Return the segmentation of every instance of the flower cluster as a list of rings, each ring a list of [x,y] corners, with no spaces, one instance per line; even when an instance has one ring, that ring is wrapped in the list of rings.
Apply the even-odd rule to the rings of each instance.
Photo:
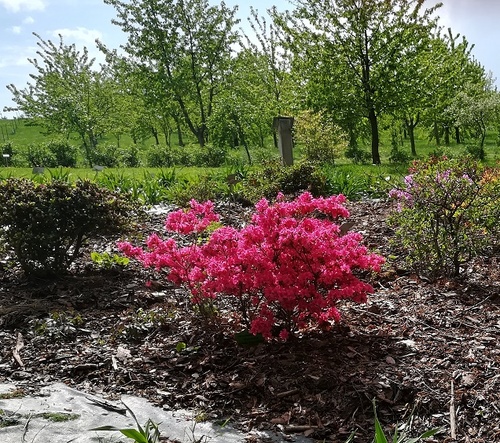
[[[166,221],[165,226],[166,230],[183,234],[200,233],[206,230],[209,225],[219,221],[219,216],[213,212],[213,203],[209,201],[203,203],[199,203],[194,199],[190,201],[191,210],[185,211],[181,210],[170,214]]]
[[[196,304],[206,299],[216,300],[219,295],[235,296],[242,323],[254,334],[262,334],[267,340],[275,336],[286,339],[289,333],[308,326],[338,321],[340,316],[335,304],[344,298],[363,303],[373,288],[354,275],[361,270],[379,270],[384,258],[369,252],[361,243],[361,235],[357,233],[342,234],[337,221],[348,216],[344,197],[314,198],[308,192],[287,203],[281,194],[273,206],[264,198],[256,204],[256,210],[250,223],[242,229],[223,227],[215,229],[204,244],[197,243],[179,248],[173,239],[162,240],[155,234],[148,239],[146,252],[125,242],[118,245],[127,256],[138,258],[146,265],[169,271],[166,277],[176,284],[185,285],[191,293]],[[198,232],[216,218],[212,205],[192,202],[190,212],[177,211],[167,217],[166,227],[181,233]],[[191,231],[186,222],[191,221]]]
[[[425,161],[414,161],[402,187],[389,191],[389,196],[396,200],[397,206],[390,219],[391,223],[397,227],[395,239],[396,243],[405,247],[409,264],[418,270],[430,271],[433,275],[447,274],[458,275],[463,264],[492,244],[497,224],[494,220],[499,216],[498,203],[500,186],[497,172],[486,169],[470,158],[451,159],[434,157]]]

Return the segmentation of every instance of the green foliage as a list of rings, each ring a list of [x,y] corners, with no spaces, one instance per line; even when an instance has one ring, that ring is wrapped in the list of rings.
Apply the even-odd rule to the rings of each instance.
[[[302,144],[306,160],[334,164],[335,158],[339,156],[340,152],[344,151],[346,147],[346,142],[345,137],[340,128],[329,121],[323,113],[306,110],[299,113],[296,118],[294,124],[295,136],[298,143]]]
[[[38,40],[37,44],[38,48],[36,54],[39,58],[29,58],[28,61],[33,65],[36,73],[31,75],[32,83],[28,83],[26,88],[18,89],[13,83],[7,86],[17,107],[7,109],[20,111],[28,117],[32,119],[32,123],[43,127],[48,134],[55,133],[64,138],[68,137],[72,133],[76,133],[85,150],[85,158],[91,166],[93,151],[97,143],[98,134],[104,132],[111,105],[111,90],[108,86],[112,83],[102,68],[99,72],[93,65],[94,59],[89,58],[88,50],[84,47],[82,52],[78,51],[75,45],[65,45],[60,34],[58,46],[49,40],[45,41],[38,34],[34,33]]]
[[[144,427],[140,425],[133,411],[122,401],[122,402],[133,418],[137,426],[137,429],[131,428],[122,429],[112,426],[105,426],[89,429],[92,431],[116,431],[121,432],[125,436],[131,439],[136,443],[160,443],[160,434],[159,425],[150,419],[147,420]]]
[[[119,155],[120,153],[120,161],[122,165],[126,167],[133,168],[139,167],[141,163],[139,147],[135,144],[134,144],[120,150]]]
[[[189,146],[182,147],[178,146],[153,145],[146,151],[146,162],[149,167],[161,168],[164,167],[171,167],[175,165],[192,166],[195,162],[193,158],[193,153]]]
[[[34,319],[32,322],[33,330],[39,335],[50,337],[55,339],[72,338],[77,334],[77,327],[80,327],[85,323],[81,316],[73,311],[53,311],[46,319]]]
[[[473,158],[477,160],[484,161],[486,156],[486,154],[484,148],[478,145],[467,145],[466,148],[466,152]]]
[[[46,165],[50,167],[55,166],[69,167],[73,168],[76,167],[77,162],[77,158],[78,152],[76,147],[72,145],[66,140],[51,140],[46,143],[47,150],[53,155],[55,161],[55,165]]]
[[[364,175],[357,174],[352,171],[334,167],[332,168],[326,169],[325,173],[327,177],[326,188],[328,189],[328,193],[333,195],[338,194],[343,194],[348,200],[358,200],[370,193],[370,189],[368,181]]]
[[[144,339],[144,337],[161,328],[165,325],[167,321],[172,315],[167,311],[160,308],[156,309],[146,310],[140,308],[129,316],[129,317],[124,323],[117,328],[117,332],[118,332],[129,340],[136,341],[140,341]]]
[[[402,145],[399,140],[397,129],[393,127],[391,131],[391,150],[389,160],[392,163],[407,163],[410,159],[409,154],[405,152],[401,149]]]
[[[205,201],[209,200],[213,201],[218,199],[222,196],[228,194],[229,185],[213,175],[203,175],[193,179],[184,179],[177,182],[166,191],[167,200],[182,207],[188,207],[191,199],[194,199],[198,201]]]
[[[14,156],[15,152],[14,148],[13,143],[9,141],[10,142],[5,142],[1,144],[0,145],[0,155],[2,155],[2,158],[0,160],[0,167],[7,166],[12,166],[15,162]],[[9,157],[7,158],[3,157],[3,155],[8,155]]]
[[[345,157],[351,160],[355,164],[365,164],[370,162],[371,158],[370,154],[366,151],[361,148],[357,145],[352,145],[348,146],[345,152]]]
[[[167,188],[171,183],[165,178],[160,176],[160,177],[155,176],[154,174],[144,173],[144,177],[140,184],[139,197],[145,204],[150,205],[155,205],[167,199]]]
[[[204,147],[196,149],[194,153],[195,160],[193,165],[200,167],[218,167],[223,166],[225,162],[227,157],[227,149],[221,145],[217,145],[209,143],[204,145]]]
[[[267,163],[261,168],[249,172],[246,177],[242,182],[240,197],[244,200],[254,203],[264,197],[271,199],[275,198],[279,191],[287,195],[295,195],[305,190],[310,191],[314,196],[325,195],[327,192],[327,179],[320,166],[312,162],[304,162],[298,162],[291,166],[284,166],[278,162],[271,162]]]
[[[107,252],[98,253],[100,252],[93,251],[91,254],[91,259],[94,264],[101,268],[108,270],[117,267],[124,267],[128,264],[130,260],[126,257],[115,254],[110,254]]]
[[[103,172],[95,173],[94,180],[98,185],[105,188],[109,190],[124,193],[128,193],[133,186],[134,179],[132,177],[125,175],[123,171],[118,172],[104,171]]]
[[[237,42],[237,33],[234,28],[239,21],[235,18],[237,7],[229,8],[222,2],[216,5],[211,5],[208,0],[186,0],[182,2],[173,2],[169,0],[139,0],[133,3],[117,0],[105,0],[105,3],[114,6],[120,19],[115,22],[127,34],[128,40],[123,48],[138,70],[144,89],[142,94],[148,97],[154,96],[154,105],[161,109],[162,101],[171,108],[171,114],[180,114],[183,122],[195,137],[201,147],[208,141],[208,122],[213,111],[215,98],[223,87],[224,81],[228,74],[233,44]]]
[[[378,419],[376,408],[376,403],[374,398],[373,400],[373,404],[375,428],[375,435],[373,443],[417,443],[423,440],[431,437],[440,432],[442,428],[437,428],[431,429],[423,433],[419,436],[413,438],[409,437],[407,433],[411,424],[412,416],[405,425],[396,426],[394,433],[392,437],[387,438]]]
[[[44,276],[53,275],[66,271],[78,255],[83,243],[88,236],[115,233],[123,229],[128,225],[134,208],[125,197],[102,188],[88,181],[79,181],[75,184],[57,180],[46,184],[37,184],[30,180],[10,178],[0,183],[0,205],[3,209],[0,215],[0,235],[8,246],[14,251],[16,259],[27,276]]]
[[[57,165],[56,159],[52,152],[48,148],[46,144],[42,143],[43,144],[32,144],[28,146],[27,152],[25,152],[26,159],[31,167],[56,167]]]
[[[398,200],[398,206],[391,214],[389,222],[396,229],[393,243],[402,246],[406,252],[407,262],[413,269],[426,272],[433,276],[446,275],[459,276],[462,265],[480,253],[484,252],[495,243],[498,234],[497,221],[500,214],[500,175],[498,169],[485,169],[477,162],[469,158],[450,159],[442,158],[431,158],[430,160],[414,162],[402,188],[391,190],[390,195]]]
[[[48,171],[50,179],[47,181],[46,176],[40,175],[41,179],[42,177],[42,182],[58,181],[69,183],[71,182],[72,176],[72,175],[69,169],[65,169],[61,167],[60,167],[56,169],[49,169]]]
[[[118,147],[114,144],[105,144],[103,145],[97,145],[92,153],[92,164],[104,166],[110,168],[117,167],[119,164],[119,152]]]
[[[409,96],[408,91],[414,91],[416,86],[425,80],[427,72],[421,65],[418,55],[429,51],[428,41],[434,31],[437,18],[432,16],[439,5],[425,9],[422,1],[410,0],[374,0],[361,3],[357,0],[331,1],[300,0],[294,3],[295,11],[282,13],[278,19],[287,32],[301,72],[300,82],[307,85],[306,103],[311,103],[314,109],[330,110],[331,118],[348,134],[357,136],[362,117],[369,124],[372,141],[371,145],[372,163],[380,164],[378,119],[381,114],[398,110],[405,111]]]
[[[0,150],[2,154],[7,154],[11,156],[12,157],[14,153],[14,150],[13,143],[9,141],[10,142],[4,142],[4,143],[0,145]]]

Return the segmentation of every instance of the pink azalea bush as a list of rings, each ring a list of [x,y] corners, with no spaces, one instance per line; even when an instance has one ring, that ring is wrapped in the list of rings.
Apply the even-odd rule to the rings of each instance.
[[[391,190],[388,194],[396,203],[388,222],[395,228],[394,243],[405,250],[405,255],[408,266],[416,271],[425,273],[431,277],[450,276],[457,277],[466,269],[464,265],[480,254],[485,254],[498,240],[498,218],[500,214],[500,182],[498,168],[486,168],[472,158],[466,157],[454,159],[443,157],[432,157],[426,160],[414,161],[411,166],[402,186]]]
[[[241,322],[254,334],[261,334],[268,339],[277,336],[284,340],[291,333],[308,326],[328,324],[341,318],[336,303],[344,298],[363,303],[373,288],[355,275],[360,271],[378,271],[384,260],[380,256],[368,252],[359,233],[342,234],[338,220],[350,216],[344,205],[345,197],[341,195],[327,198],[314,198],[307,191],[289,203],[281,194],[272,206],[265,198],[256,204],[256,210],[249,224],[241,229],[224,226],[215,229],[203,244],[197,240],[186,246],[179,246],[173,238],[162,240],[155,234],[149,237],[146,250],[127,243],[120,243],[119,247],[127,256],[136,258],[146,266],[166,271],[169,280],[188,289],[195,304],[210,300],[216,301],[221,295],[235,297]],[[173,212],[166,218],[166,230],[184,234],[201,234],[210,224],[219,220],[211,202],[201,203],[191,201],[191,210]]]

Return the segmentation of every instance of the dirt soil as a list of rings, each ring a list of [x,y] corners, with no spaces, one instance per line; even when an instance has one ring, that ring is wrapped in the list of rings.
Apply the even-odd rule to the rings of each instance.
[[[70,274],[51,281],[27,281],[7,256],[0,263],[0,382],[13,382],[27,395],[55,381],[114,400],[125,394],[140,395],[167,409],[188,408],[197,410],[199,420],[227,421],[239,429],[274,429],[287,434],[299,433],[324,442],[345,442],[352,431],[356,431],[355,441],[371,443],[374,433],[372,399],[376,399],[379,418],[387,432],[393,432],[395,424],[408,423],[412,437],[435,426],[444,430],[429,442],[500,442],[500,256],[476,259],[458,280],[444,279],[432,282],[406,270],[400,253],[389,243],[392,233],[386,222],[390,204],[372,200],[348,204],[355,230],[363,233],[366,244],[389,259],[382,273],[371,282],[376,287],[367,304],[341,304],[342,321],[328,331],[309,331],[287,342],[238,346],[222,311],[217,329],[194,316],[186,306],[186,293],[134,264],[121,269],[99,269],[89,258],[90,251],[114,251],[116,239],[103,238],[93,241]],[[155,230],[163,233],[164,214],[150,214],[133,241],[138,241]],[[232,204],[219,204],[226,222],[237,224],[248,218],[248,210]]]

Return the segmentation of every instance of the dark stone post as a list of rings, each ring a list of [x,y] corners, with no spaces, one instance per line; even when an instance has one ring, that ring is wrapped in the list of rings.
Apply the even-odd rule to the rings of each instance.
[[[293,165],[293,143],[292,130],[294,119],[293,117],[280,117],[274,117],[273,125],[278,135],[278,146],[280,154],[282,161],[285,166]]]

